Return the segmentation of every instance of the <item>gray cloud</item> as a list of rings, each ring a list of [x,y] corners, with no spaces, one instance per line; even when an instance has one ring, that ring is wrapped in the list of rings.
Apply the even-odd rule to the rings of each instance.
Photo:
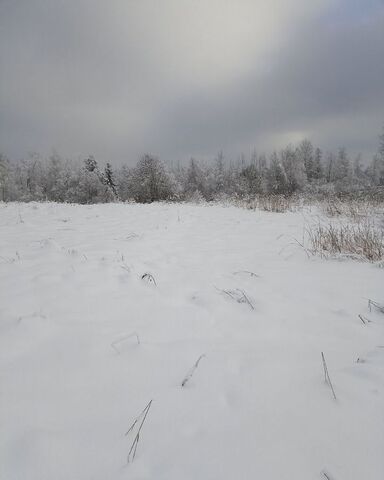
[[[209,154],[213,148],[218,147],[231,151],[254,146],[267,149],[307,136],[330,148],[345,145],[356,151],[372,152],[377,143],[377,134],[384,119],[384,63],[380,59],[384,58],[384,14],[366,23],[341,28],[316,26],[303,30],[281,49],[272,60],[271,68],[263,74],[252,74],[222,92],[198,92],[193,98],[179,98],[179,103],[171,107],[176,109],[164,113],[164,117],[169,119],[167,134],[161,131],[165,144],[173,138],[180,139],[176,146],[181,154],[184,148]]]
[[[361,151],[370,155],[376,147],[378,134],[384,119],[384,7],[383,1],[367,0],[352,11],[345,0],[298,0],[269,2],[250,0],[227,2],[220,0],[165,0],[161,2],[142,0],[101,2],[95,1],[0,0],[0,149],[10,156],[20,156],[33,149],[47,154],[52,147],[70,156],[94,154],[101,160],[134,162],[141,153],[149,151],[171,160],[193,156],[211,157],[221,148],[230,156],[254,148],[267,151],[307,136],[327,149],[345,145],[354,153]]]

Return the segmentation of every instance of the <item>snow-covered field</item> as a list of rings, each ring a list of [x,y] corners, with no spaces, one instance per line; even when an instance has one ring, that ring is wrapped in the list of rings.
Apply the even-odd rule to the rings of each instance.
[[[113,204],[89,206],[46,204],[0,204],[0,478],[6,480],[86,480],[143,479],[166,480],[231,480],[238,479],[291,480],[331,479],[338,480],[383,480],[384,474],[384,314],[367,308],[367,298],[384,302],[384,270],[368,263],[309,258],[292,238],[301,239],[304,223],[311,220],[311,211],[278,214],[218,206]],[[154,399],[140,434],[135,460],[127,465],[127,457],[141,419],[127,436],[126,432],[150,400]],[[336,397],[324,379],[321,351],[325,356]],[[372,321],[365,325],[357,315]],[[197,369],[190,370],[202,354]]]

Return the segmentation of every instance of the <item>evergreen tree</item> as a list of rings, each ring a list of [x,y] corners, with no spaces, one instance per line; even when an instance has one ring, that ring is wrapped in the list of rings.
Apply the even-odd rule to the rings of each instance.
[[[113,193],[115,197],[118,197],[117,190],[117,185],[115,182],[114,175],[111,164],[107,163],[105,168],[104,173],[105,182],[107,186]]]
[[[85,169],[89,172],[93,172],[98,170],[98,166],[97,162],[93,156],[91,154],[84,162]]]

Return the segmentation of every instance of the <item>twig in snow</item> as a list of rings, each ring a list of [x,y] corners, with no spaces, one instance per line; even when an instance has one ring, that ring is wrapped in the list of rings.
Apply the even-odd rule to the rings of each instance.
[[[364,325],[365,323],[366,325],[366,322],[364,318],[360,313],[358,316],[358,317]]]
[[[328,472],[325,470],[323,470],[320,472],[322,477],[323,478],[327,480],[335,480],[333,476]]]
[[[157,286],[155,279],[152,274],[148,273],[144,273],[141,277],[141,279],[145,281],[150,284],[155,284],[153,285]]]
[[[240,274],[244,273],[242,274],[247,274],[252,277],[256,277],[260,278],[260,275],[257,274],[253,272],[245,270],[240,270],[242,271],[237,271],[232,274],[236,275]]]
[[[253,305],[246,294],[245,293],[245,292],[241,290],[242,294],[243,294],[243,298],[247,304],[251,307],[252,310],[254,310],[254,306]]]
[[[137,333],[135,332],[132,333],[111,343],[111,347],[119,354],[121,353],[117,347],[117,345],[129,339],[129,338],[136,337],[137,343],[139,346],[140,344],[140,339]]]
[[[358,317],[362,322],[362,323],[366,324],[368,323],[372,323],[372,321],[366,317],[362,316],[364,315],[359,314]]]
[[[132,232],[128,234],[125,238],[125,240],[129,240],[135,238],[137,238],[139,235],[134,232]]]
[[[253,311],[254,310],[254,306],[253,305],[249,299],[248,297],[243,290],[239,290],[242,294],[242,299],[244,300],[239,302],[242,303],[247,303],[250,307]]]
[[[368,299],[368,305],[370,313],[372,310],[372,306],[374,307],[382,313],[384,313],[384,305],[382,305],[377,302],[370,299]]]
[[[205,358],[205,354],[202,354],[197,360],[186,376],[183,380],[181,384],[181,385],[183,388],[192,377],[199,364],[199,363],[204,356]]]
[[[254,307],[252,303],[248,297],[243,290],[239,289],[231,290],[219,289],[215,287],[217,290],[226,295],[237,302],[238,303],[247,303],[250,307],[254,311]]]
[[[127,464],[134,460],[136,453],[137,448],[140,438],[140,433],[149,411],[153,400],[150,401],[143,410],[137,418],[136,418],[131,426],[125,434],[126,437],[140,421],[140,423],[138,430],[131,445],[127,458]]]
[[[332,391],[334,399],[336,400],[337,399],[331,382],[327,366],[323,352],[321,352],[322,359],[324,371],[325,378],[325,382],[329,385]]]
[[[10,258],[6,257],[0,256],[0,260],[1,259],[4,261],[1,263],[13,263],[15,262],[15,258],[9,257]]]

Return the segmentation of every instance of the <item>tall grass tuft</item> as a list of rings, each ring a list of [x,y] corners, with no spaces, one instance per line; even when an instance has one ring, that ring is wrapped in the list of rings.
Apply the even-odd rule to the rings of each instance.
[[[325,225],[320,223],[313,227],[308,227],[306,230],[310,245],[309,250],[314,254],[318,254],[322,256],[345,256],[365,261],[376,262],[384,259],[384,234],[383,230],[368,221],[354,225],[336,225],[332,223]]]

